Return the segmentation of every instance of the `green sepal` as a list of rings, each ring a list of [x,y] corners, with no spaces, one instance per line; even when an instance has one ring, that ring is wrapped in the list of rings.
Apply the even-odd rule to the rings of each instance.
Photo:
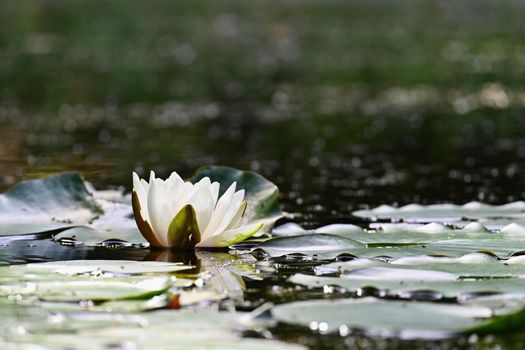
[[[168,239],[170,247],[175,248],[192,248],[201,241],[201,236],[197,221],[195,210],[192,205],[188,204],[181,209],[171,222],[168,231]]]

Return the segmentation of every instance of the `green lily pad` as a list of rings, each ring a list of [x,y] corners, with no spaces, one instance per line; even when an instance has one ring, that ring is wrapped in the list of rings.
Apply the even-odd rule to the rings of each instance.
[[[96,201],[105,212],[86,225],[75,225],[75,227],[65,229],[57,234],[52,238],[56,241],[70,245],[98,246],[103,245],[109,241],[115,244],[120,241],[121,245],[139,245],[145,247],[150,245],[144,238],[138,229],[132,215],[132,211],[131,202],[129,196],[125,196],[120,192],[110,191],[112,196],[108,196],[105,191],[93,191],[94,197]],[[70,208],[63,208],[67,212]]]
[[[197,251],[191,253],[201,258],[193,263],[201,266],[204,273],[195,281],[179,278],[172,274],[193,267],[177,263],[141,261],[63,261],[12,266],[0,268],[0,318],[0,346],[5,349],[38,347],[44,348],[105,349],[117,346],[134,346],[141,349],[177,348],[184,349],[282,349],[303,350],[301,346],[262,339],[245,339],[246,331],[256,330],[262,323],[247,313],[213,311],[216,305],[210,308],[210,303],[221,303],[224,298],[234,298],[233,292],[239,290],[242,279],[222,266],[232,262],[229,254]],[[239,264],[246,260],[237,258],[235,263]]]
[[[492,310],[487,307],[475,305],[466,305],[420,302],[388,301],[369,297],[364,299],[336,300],[320,300],[295,302],[276,306],[272,310],[273,317],[281,322],[305,326],[318,331],[328,333],[338,331],[345,334],[351,329],[361,329],[373,334],[396,336],[403,338],[436,338],[462,333],[501,331],[501,324],[505,323],[507,329],[521,329],[524,315],[520,312],[498,317],[492,317]]]
[[[401,257],[406,248],[406,255],[413,255],[414,250],[424,254],[446,255],[456,257],[472,252],[482,251],[491,253],[503,259],[509,258],[511,256],[521,254],[525,251],[525,227],[515,224],[511,224],[504,227],[498,232],[490,232],[484,226],[477,223],[472,223],[462,229],[452,229],[436,222],[427,225],[406,227],[388,226],[381,226],[378,230],[361,234],[357,233],[352,236],[355,240],[368,244],[366,247],[380,249],[384,247],[385,255],[393,257]],[[370,257],[370,253],[363,255],[358,255]],[[371,252],[377,254],[375,250]]]
[[[99,303],[82,303],[60,302],[42,302],[37,305],[49,311],[58,312],[77,312],[81,311],[100,312],[137,312],[165,308],[169,306],[171,301],[167,294],[160,294],[147,299],[125,299],[111,300]],[[203,302],[209,303],[210,302],[222,300],[227,296],[213,291],[203,290],[193,290],[189,291],[179,290],[172,298],[176,299],[176,304],[181,307],[197,304]]]
[[[111,300],[143,298],[159,294],[171,287],[187,287],[193,284],[192,280],[181,279],[165,274],[189,269],[193,267],[175,263],[122,261],[86,261],[78,260],[0,267],[0,295],[5,296],[15,294],[27,297],[35,296],[39,299],[48,301]],[[157,275],[162,272],[165,275]]]
[[[341,277],[321,277],[297,274],[290,278],[292,282],[309,286],[337,285],[353,291],[366,287],[373,287],[384,291],[390,295],[410,297],[411,293],[422,291],[430,291],[446,297],[460,297],[467,294],[476,293],[511,293],[525,295],[525,257],[516,257],[503,262],[498,260],[494,257],[479,253],[473,253],[454,259],[450,258],[422,256],[396,259],[388,263],[372,259],[360,259],[344,262],[339,262],[318,266],[315,270],[317,274],[330,274],[339,273]]]
[[[83,312],[87,311],[92,312],[117,312],[122,313],[146,311],[164,308],[168,306],[170,301],[166,294],[160,294],[147,299],[129,299],[113,300],[95,303],[91,302],[82,302],[78,303],[72,302],[48,301],[44,301],[37,303],[38,306],[50,312]]]
[[[62,229],[80,224],[87,224],[103,213],[102,208],[88,191],[83,180],[78,174],[69,173],[52,176],[46,178],[21,182],[5,193],[0,195],[0,236],[32,234]]]
[[[271,256],[279,256],[292,253],[315,254],[332,253],[355,249],[362,249],[367,247],[363,244],[354,240],[336,235],[326,234],[303,234],[305,235],[300,235],[284,237],[279,237],[267,240],[254,247],[253,250],[262,250],[267,254]]]
[[[408,224],[404,223],[378,224],[373,225],[373,229],[365,230],[358,226],[349,224],[334,224],[321,227],[314,230],[306,230],[294,223],[290,223],[277,227],[272,231],[272,235],[279,237],[326,233],[352,239],[368,245],[369,247],[390,246],[404,244],[426,244],[434,242],[445,242],[451,240],[525,240],[525,226],[513,223],[505,226],[496,231],[492,231],[480,223],[473,223],[461,228],[453,228],[440,223],[433,223],[425,224]]]
[[[23,265],[17,265],[6,267],[0,267],[0,272],[2,269],[17,273],[30,274],[38,273],[67,275],[112,273],[115,274],[140,274],[157,273],[174,272],[191,269],[194,267],[178,263],[174,263],[150,261],[109,260],[73,260],[71,261],[63,261],[40,263],[35,263]]]
[[[200,168],[191,179],[194,184],[205,177],[209,177],[212,182],[216,181],[220,183],[220,195],[222,195],[233,182],[237,182],[237,189],[245,189],[245,199],[248,204],[243,220],[244,223],[264,224],[263,231],[269,231],[273,225],[274,222],[283,216],[278,200],[279,191],[276,185],[262,176],[254,172],[248,171],[243,171],[228,167],[218,166],[206,166]]]
[[[406,257],[396,259],[387,263],[374,259],[358,259],[350,261],[332,263],[319,266],[316,270],[316,274],[337,273],[344,273],[356,269],[360,269],[368,267],[377,267],[396,270],[402,269],[409,270],[422,270],[430,272],[440,272],[454,274],[454,279],[483,278],[525,278],[525,256],[520,256],[511,258],[505,261],[501,261],[492,256],[481,253],[471,253],[458,258],[424,256]],[[390,275],[395,277],[395,272]]]
[[[0,195],[0,236],[28,238],[33,235],[53,235],[57,241],[91,246],[98,245],[107,240],[121,240],[131,244],[147,244],[138,230],[132,216],[132,210],[129,198],[118,191],[96,191],[77,174],[73,173],[65,173],[40,179],[25,181],[18,184],[5,193]]]
[[[304,350],[302,346],[269,340],[244,338],[242,332],[251,328],[250,323],[243,321],[248,313],[229,312],[170,310],[160,310],[141,314],[133,313],[107,313],[79,312],[60,314],[54,317],[28,317],[22,323],[15,313],[5,315],[4,319],[9,325],[14,324],[18,327],[3,327],[0,331],[0,344],[18,348],[35,345],[46,348],[105,349],[121,344],[142,349],[228,349],[259,350],[279,349]],[[19,332],[22,327],[25,332]]]
[[[68,245],[80,245],[90,247],[105,245],[118,246],[130,246],[134,245],[142,247],[147,247],[150,245],[147,241],[140,233],[136,227],[124,228],[101,228],[99,229],[83,226],[66,229],[54,235],[53,240]]]
[[[520,311],[525,307],[525,294],[515,294],[507,293],[505,294],[477,294],[470,295],[466,298],[459,298],[458,303],[465,305],[481,305],[490,308],[495,316],[499,316]]]
[[[40,299],[50,301],[75,301],[90,300],[94,301],[107,300],[132,299],[143,299],[151,296],[160,294],[170,287],[170,279],[165,277],[156,277],[154,278],[144,278],[139,280],[125,281],[118,279],[95,281],[97,280],[79,281],[47,282],[38,283],[35,287],[35,293]]]
[[[332,224],[320,227],[313,230],[307,230],[295,223],[287,223],[274,228],[271,233],[273,237],[284,237],[308,234],[314,234],[318,233],[333,234],[338,235],[343,237],[352,238],[359,235],[365,234],[365,231],[360,227],[355,225],[349,224]]]
[[[447,297],[452,298],[456,297],[460,298],[473,293],[483,293],[499,294],[510,293],[523,295],[525,290],[525,280],[511,278],[507,279],[465,280],[453,280],[453,274],[440,274],[429,271],[399,270],[392,270],[377,268],[366,268],[355,272],[353,276],[347,275],[339,277],[311,276],[313,275],[299,274],[293,275],[289,280],[294,283],[311,287],[322,287],[326,285],[339,286],[353,292],[366,288],[372,287],[385,292],[386,295],[407,298],[414,298],[422,292],[425,297]],[[429,296],[429,292],[434,294]]]
[[[53,301],[75,301],[90,300],[97,301],[142,298],[146,298],[155,295],[160,294],[169,288],[171,280],[167,277],[123,277],[125,278],[102,279],[92,278],[52,281],[45,281],[34,283],[25,283],[10,285],[0,285],[0,296],[12,295],[14,294],[24,296],[35,296],[42,300]]]
[[[402,224],[388,224],[376,225],[374,230],[364,230],[357,226],[342,224],[331,225],[308,231],[295,224],[287,224],[275,229],[279,237],[267,240],[254,248],[261,249],[271,256],[278,256],[293,253],[301,253],[323,259],[332,259],[342,254],[348,254],[358,257],[365,257],[369,258],[382,257],[397,258],[405,256],[430,255],[457,257],[474,252],[486,252],[497,256],[502,259],[507,259],[512,256],[524,254],[525,250],[525,226],[514,224],[507,225],[497,232],[492,232],[479,223],[472,223],[460,229],[451,228],[440,223],[431,223],[426,225]],[[319,232],[324,231],[333,232],[328,235]],[[348,245],[346,239],[350,239],[353,243]],[[334,238],[336,235],[341,239]]]
[[[272,237],[284,237],[300,235],[307,234],[310,232],[301,226],[295,223],[291,222],[282,225],[280,225],[276,227],[274,227],[271,233]]]
[[[374,230],[370,230],[366,232],[354,232],[348,236],[370,246],[384,246],[400,244],[417,243],[426,243],[446,241],[455,239],[472,240],[495,240],[520,238],[519,234],[512,236],[490,232],[483,225],[477,226],[477,230],[473,230],[471,225],[461,229],[454,229],[439,223],[431,223],[424,225],[400,225],[392,224],[379,226]],[[525,235],[521,236],[524,239]]]
[[[525,202],[520,201],[501,205],[489,205],[478,202],[471,202],[463,205],[445,204],[426,205],[410,204],[399,208],[395,208],[387,205],[383,205],[373,209],[354,211],[352,215],[371,220],[392,220],[397,221],[426,223],[435,222],[461,222],[466,220],[499,219],[514,220],[525,219]]]

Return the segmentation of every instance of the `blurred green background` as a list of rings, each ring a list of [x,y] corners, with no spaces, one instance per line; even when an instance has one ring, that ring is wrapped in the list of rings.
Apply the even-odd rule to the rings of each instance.
[[[200,165],[213,163],[257,170],[281,186],[284,207],[305,225],[348,220],[350,211],[367,205],[448,202],[484,201],[498,204],[524,198],[525,119],[523,113],[525,105],[525,1],[384,1],[224,1],[79,1],[0,1],[0,190],[4,190],[20,180],[66,170],[79,171],[98,186],[130,186],[130,173],[155,169],[162,176],[175,169],[187,177]]]

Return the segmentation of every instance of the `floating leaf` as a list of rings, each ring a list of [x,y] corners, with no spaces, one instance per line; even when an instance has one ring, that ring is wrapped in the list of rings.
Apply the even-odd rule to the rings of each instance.
[[[373,287],[393,295],[407,297],[413,292],[424,291],[432,292],[447,297],[456,297],[471,293],[519,293],[525,295],[522,289],[525,285],[525,259],[518,257],[512,258],[505,262],[500,261],[493,257],[479,253],[473,253],[455,259],[439,257],[422,256],[397,259],[387,263],[372,259],[358,259],[350,261],[332,263],[316,267],[315,271],[319,274],[329,274],[340,273],[340,277],[326,277],[318,278],[306,275],[296,275],[291,278],[291,282],[312,286],[321,286],[327,284],[334,284],[354,291],[366,287]]]
[[[0,267],[0,271],[2,269],[19,273],[29,274],[40,273],[50,274],[73,275],[95,273],[136,274],[171,272],[175,272],[190,269],[194,267],[178,263],[174,263],[150,261],[108,260],[74,260],[72,261],[62,261],[42,263],[35,263],[23,265],[17,265],[6,267]]]
[[[299,225],[295,223],[290,222],[285,224],[277,226],[278,227],[273,228],[272,232],[271,232],[273,237],[281,237],[292,236],[301,235],[309,233],[310,232]]]
[[[82,301],[78,303],[72,302],[67,302],[53,301],[51,302],[45,301],[37,303],[38,306],[50,312],[83,312],[87,311],[92,312],[127,312],[138,312],[164,308],[169,305],[170,301],[166,294],[160,294],[147,299],[135,299],[113,300],[98,303]]]
[[[312,231],[299,231],[297,226],[293,224],[282,229],[276,228],[280,237],[268,240],[256,246],[254,250],[261,249],[271,256],[278,256],[293,253],[302,253],[324,259],[332,259],[342,254],[348,254],[358,257],[365,257],[369,258],[382,257],[397,258],[405,256],[430,255],[457,257],[473,252],[486,252],[497,256],[503,259],[525,252],[525,227],[515,224],[507,225],[498,232],[491,232],[485,227],[477,223],[472,223],[461,229],[453,229],[438,222],[425,225],[415,225],[397,224],[377,225],[375,230],[366,231],[354,225],[338,224],[325,226]],[[334,233],[329,235],[316,232],[329,231]],[[353,242],[349,244],[344,239],[349,239]],[[333,236],[340,236],[340,240]]]
[[[299,235],[286,237],[280,237],[267,240],[261,243],[254,248],[254,250],[259,249],[272,256],[278,256],[292,253],[315,254],[339,252],[347,249],[349,250],[354,249],[365,248],[365,245],[357,241],[336,235],[326,234],[307,234],[303,235]]]
[[[144,238],[136,228],[97,229],[89,227],[81,226],[67,229],[56,234],[53,238],[56,242],[78,245],[91,246],[112,245],[112,247],[119,246],[128,246],[137,245],[143,247],[148,247],[149,243]]]
[[[320,227],[314,230],[307,230],[295,223],[287,223],[277,227],[272,230],[272,237],[283,237],[300,235],[321,233],[328,234],[333,234],[338,235],[343,237],[354,238],[354,236],[364,234],[364,230],[360,227],[355,225],[349,224],[332,224]]]
[[[470,202],[464,205],[442,204],[427,205],[411,204],[399,208],[395,208],[387,205],[383,205],[373,209],[356,211],[352,213],[353,215],[371,220],[392,220],[396,221],[428,223],[431,222],[461,222],[465,220],[500,219],[510,220],[525,219],[525,202],[521,201],[511,203],[497,206],[489,205],[478,202]]]
[[[30,283],[11,285],[0,285],[0,295],[7,295],[14,294],[30,296],[34,295],[43,300],[52,301],[72,301],[91,300],[96,301],[141,298],[145,298],[162,293],[170,287],[170,278],[166,277],[120,277],[122,278],[104,279],[87,278],[83,280],[78,279],[58,281],[46,281],[35,283]]]
[[[370,333],[376,334],[396,336],[403,338],[436,338],[458,333],[470,333],[476,331],[496,331],[501,330],[500,323],[505,322],[508,329],[517,328],[521,329],[524,316],[519,313],[498,317],[492,317],[492,311],[488,307],[473,305],[462,305],[422,302],[387,301],[369,297],[364,299],[302,301],[279,305],[272,309],[272,315],[279,321],[291,324],[301,325],[323,332],[333,332],[338,331],[348,333],[349,329],[363,329]]]
[[[108,240],[119,240],[131,244],[146,244],[137,228],[131,215],[132,211],[129,201],[129,197],[118,191],[96,191],[77,174],[73,173],[65,173],[40,179],[21,182],[5,193],[0,196],[0,235],[10,239],[21,238],[31,238],[30,235],[57,234],[54,239],[71,244],[84,244],[90,246],[97,245]]]
[[[0,295],[17,294],[27,296],[36,296],[40,299],[51,301],[108,300],[143,298],[159,294],[172,286],[192,286],[192,281],[164,275],[157,276],[152,274],[175,272],[189,269],[193,267],[174,263],[123,261],[88,261],[68,261],[9,266],[10,267],[0,267]]]
[[[248,204],[243,220],[244,223],[251,223],[256,224],[261,223],[265,225],[265,230],[269,230],[275,221],[283,216],[278,200],[278,187],[270,181],[258,174],[250,171],[243,171],[228,167],[216,166],[206,166],[200,168],[191,179],[194,184],[205,177],[209,177],[213,183],[214,180],[221,184],[220,191],[221,196],[233,182],[237,182],[237,189],[245,189],[245,199]]]
[[[456,279],[477,278],[500,278],[504,277],[509,278],[525,278],[525,256],[514,257],[502,262],[493,256],[481,253],[472,253],[456,258],[424,256],[404,257],[393,260],[388,263],[373,259],[356,259],[356,260],[326,264],[316,268],[316,272],[327,273],[343,273],[357,269],[361,269],[367,267],[379,267],[389,269],[423,270],[444,272],[454,274]]]
[[[40,233],[88,223],[102,214],[102,208],[87,190],[83,180],[78,174],[69,173],[52,176],[46,178],[21,182],[5,193],[0,195],[0,236]]]
[[[44,302],[37,304],[49,311],[58,312],[76,312],[80,311],[103,312],[134,312],[145,311],[169,307],[174,308],[178,308],[203,302],[209,303],[210,302],[222,300],[227,296],[213,291],[203,290],[194,290],[188,291],[180,290],[170,298],[167,294],[156,295],[148,299],[140,299],[112,300],[99,303],[82,303],[60,302]]]
[[[432,271],[400,269],[365,268],[357,271],[352,275],[348,274],[340,277],[329,277],[300,274],[293,275],[289,280],[294,283],[312,287],[322,287],[326,285],[340,286],[352,292],[371,287],[385,292],[386,295],[407,298],[416,298],[423,291],[425,298],[439,299],[443,297],[462,297],[468,294],[477,293],[510,293],[523,295],[525,291],[525,279],[514,279],[454,280],[452,274],[437,273]]]
[[[159,349],[167,347],[171,349],[227,349],[260,350],[280,349],[305,350],[302,346],[262,339],[251,339],[242,337],[242,331],[250,329],[250,324],[241,321],[246,314],[206,311],[163,310],[140,314],[128,313],[108,313],[78,312],[62,314],[46,318],[35,312],[35,317],[29,317],[21,323],[19,316],[24,308],[18,307],[18,313],[3,314],[4,325],[16,325],[16,327],[3,327],[0,331],[0,343],[7,348],[29,348],[35,344],[40,348],[105,349],[113,347],[117,344],[131,344],[141,349]],[[19,332],[22,327],[25,332]]]

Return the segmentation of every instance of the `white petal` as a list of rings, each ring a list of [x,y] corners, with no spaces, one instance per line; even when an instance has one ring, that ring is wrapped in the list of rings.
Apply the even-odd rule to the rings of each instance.
[[[148,195],[148,213],[149,211],[150,224],[155,234],[163,244],[167,245],[167,230],[164,226],[162,219],[162,210],[165,203],[162,183],[157,179],[153,178],[150,184],[150,189]]]
[[[237,212],[238,212],[244,198],[244,190],[239,190],[241,191],[236,192],[233,197],[220,223],[214,230],[211,234],[212,236],[218,234],[227,229]]]
[[[142,189],[143,193],[147,193],[147,192],[149,189],[149,184],[145,180],[140,178],[137,173],[133,172],[133,183],[134,189],[136,192],[139,188]]]
[[[140,186],[141,190],[142,188],[142,184],[140,183],[140,179],[137,173],[135,172],[132,173],[133,185],[134,189]]]
[[[210,220],[211,216],[213,212],[213,208],[211,196],[207,186],[199,186],[195,192],[191,196],[188,200],[188,204],[191,204],[194,208],[196,212],[198,226],[201,231],[206,228]]]
[[[141,208],[140,213],[143,219],[147,221],[149,221],[149,217],[147,201],[147,192],[145,191],[141,181],[137,174],[134,171],[133,176],[133,190],[137,195],[139,203]]]
[[[217,227],[221,224],[223,218],[230,204],[235,193],[236,186],[236,182],[234,182],[219,199],[211,217],[210,221],[206,229],[202,234],[203,240],[210,236],[215,232]]]
[[[176,172],[172,172],[168,179],[166,180],[173,183],[178,184],[184,181],[182,179]]]
[[[174,217],[182,208],[186,203],[187,205],[187,200],[189,196],[189,189],[186,183],[183,182],[179,184],[170,184],[167,186],[166,193],[167,201],[169,204],[170,215]]]
[[[162,233],[158,235],[162,241],[163,243],[164,241],[167,246],[168,241],[167,236],[168,238],[168,232],[171,222],[175,216],[169,214],[169,207],[167,202],[163,202],[165,203],[162,205],[159,217],[157,218],[158,222],[158,226],[159,226]]]
[[[207,187],[211,185],[211,181],[209,177],[205,177],[201,179],[197,184],[199,184]]]
[[[240,224],[243,218],[247,205],[246,201],[242,201],[236,213],[230,222],[230,223],[226,229],[227,230],[229,230],[237,228]]]
[[[213,182],[210,186],[209,188],[213,202],[213,207],[215,208],[216,205],[218,200],[220,189],[220,183],[218,182]]]
[[[182,187],[181,192],[178,199],[177,200],[181,206],[179,210],[185,205],[187,204],[189,199],[198,189],[198,188],[189,182],[185,182]]]
[[[224,231],[218,234],[203,240],[195,246],[200,247],[224,247],[240,242],[253,235],[263,227],[263,224],[251,224],[242,226],[235,229],[231,230]]]

